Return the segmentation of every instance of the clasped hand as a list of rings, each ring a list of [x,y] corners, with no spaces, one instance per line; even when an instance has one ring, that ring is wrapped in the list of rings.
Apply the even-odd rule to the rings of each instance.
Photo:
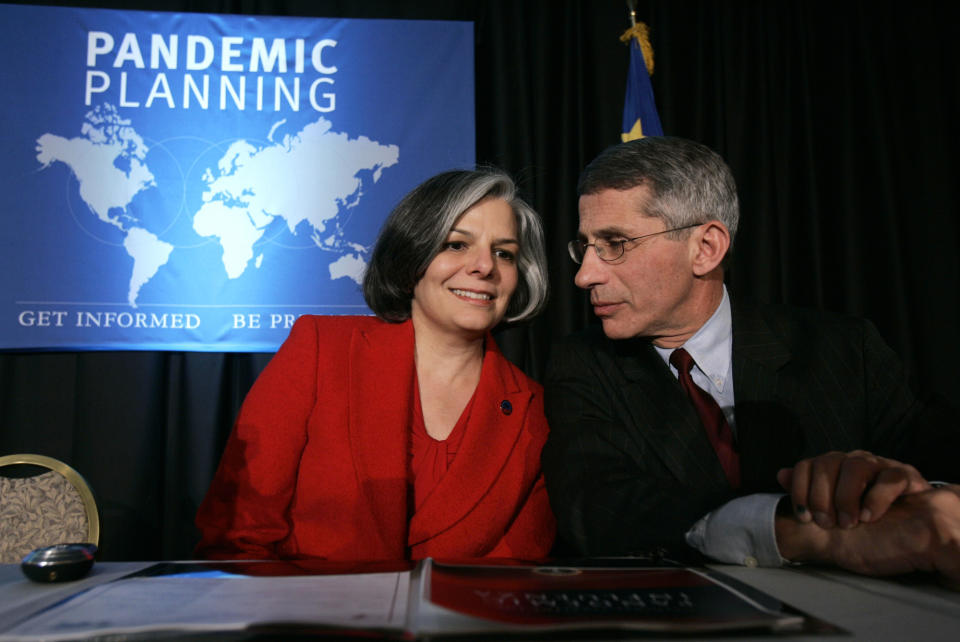
[[[814,521],[823,528],[852,528],[860,522],[868,523],[880,519],[901,495],[919,492],[930,489],[930,485],[913,466],[878,456],[862,450],[856,450],[848,453],[832,452],[800,461],[792,468],[780,469],[777,478],[779,483],[790,494],[795,516],[802,522]]]
[[[796,526],[778,521],[777,538],[783,556],[796,561],[827,562],[852,571],[872,575],[888,575],[919,571],[937,572],[954,588],[960,587],[960,485],[934,488],[912,466],[863,451],[853,451],[849,453],[832,452],[799,462],[792,468],[779,470],[778,481],[790,494]]]

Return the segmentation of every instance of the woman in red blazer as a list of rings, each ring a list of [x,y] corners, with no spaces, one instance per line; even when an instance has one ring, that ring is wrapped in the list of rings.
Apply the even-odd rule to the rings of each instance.
[[[542,227],[536,213],[516,195],[514,183],[499,170],[449,171],[430,179],[408,194],[389,216],[375,245],[364,281],[364,296],[377,317],[301,317],[247,396],[197,520],[202,536],[196,554],[208,558],[324,558],[334,560],[375,560],[482,557],[542,558],[550,551],[555,531],[538,460],[547,433],[541,387],[503,357],[489,331],[502,321],[520,321],[538,314],[547,299]]]

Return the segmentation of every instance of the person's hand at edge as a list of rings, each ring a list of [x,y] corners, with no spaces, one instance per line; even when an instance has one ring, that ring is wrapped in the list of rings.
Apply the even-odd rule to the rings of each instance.
[[[779,511],[775,521],[777,544],[782,556],[792,562],[818,563],[832,565],[861,574],[879,576],[903,574],[918,571],[936,573],[946,587],[960,589],[960,485],[951,485],[900,496],[881,518],[848,529],[824,528],[812,521],[800,523],[788,509]]]
[[[913,466],[898,461],[877,456],[861,449],[846,453],[834,451],[800,461],[791,468],[780,469],[777,476],[778,482],[790,494],[796,518],[803,523],[813,521],[822,528],[851,528],[862,522],[870,523],[880,519],[900,496],[928,490],[930,485]]]

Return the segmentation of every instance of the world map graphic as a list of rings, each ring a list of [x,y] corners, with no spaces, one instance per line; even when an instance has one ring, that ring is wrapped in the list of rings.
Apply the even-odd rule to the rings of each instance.
[[[226,142],[206,143],[207,155],[191,160],[196,172],[161,171],[148,159],[152,147],[113,104],[101,104],[86,114],[79,136],[44,133],[36,140],[36,158],[44,170],[56,162],[66,165],[75,179],[78,198],[90,212],[73,212],[74,219],[89,234],[100,239],[111,229],[132,261],[125,301],[135,308],[143,288],[164,269],[172,269],[178,251],[215,241],[220,250],[220,264],[191,269],[196,279],[220,270],[229,280],[238,279],[250,270],[265,268],[265,234],[276,235],[279,220],[292,236],[309,239],[307,246],[330,254],[328,279],[350,279],[360,284],[370,246],[350,240],[344,228],[352,210],[364,197],[364,190],[380,180],[383,171],[399,163],[399,146],[334,131],[332,122],[320,116],[292,133],[279,134],[287,128],[285,120],[279,120],[258,140],[243,138]],[[200,192],[200,206],[188,210],[189,229],[172,224],[173,213],[138,205],[138,202],[159,198],[173,204],[189,202],[182,196],[189,189]],[[177,141],[163,141],[166,153],[150,157],[170,162]],[[283,251],[283,244],[270,246],[273,251]]]

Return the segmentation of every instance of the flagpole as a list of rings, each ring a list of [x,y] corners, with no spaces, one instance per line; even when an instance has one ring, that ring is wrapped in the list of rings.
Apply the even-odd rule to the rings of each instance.
[[[657,113],[650,76],[653,72],[653,51],[649,37],[649,30],[646,24],[636,21],[636,0],[626,0],[631,27],[620,36],[620,40],[629,46],[630,58],[621,132],[621,140],[625,142],[649,135],[662,136],[663,132],[659,117]]]

